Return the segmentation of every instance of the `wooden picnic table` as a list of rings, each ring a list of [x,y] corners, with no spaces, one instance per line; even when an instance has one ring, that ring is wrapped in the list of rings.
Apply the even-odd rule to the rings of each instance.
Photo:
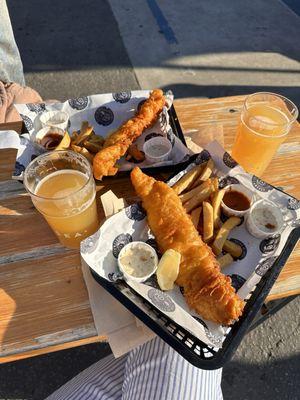
[[[105,336],[97,336],[86,289],[82,274],[79,252],[74,250],[68,250],[62,247],[43,218],[35,209],[29,197],[25,192],[22,184],[11,179],[15,161],[16,151],[12,149],[0,150],[0,324],[0,362],[6,362],[81,345],[106,340]],[[225,148],[230,151],[233,143],[241,109],[245,96],[211,99],[189,98],[175,101],[175,108],[184,133],[190,134],[209,127],[223,127]],[[273,185],[282,187],[285,191],[300,199],[300,148],[299,143],[300,131],[299,124],[295,123],[285,143],[274,159],[264,175],[265,179]],[[282,298],[300,293],[300,248],[298,244],[268,296],[268,300]],[[107,179],[97,185],[99,199],[99,195],[110,189],[119,197],[132,201],[135,196],[128,177],[116,177]],[[0,124],[0,130],[13,129],[21,132],[22,123]],[[100,218],[104,217],[102,208],[99,203],[99,212]]]

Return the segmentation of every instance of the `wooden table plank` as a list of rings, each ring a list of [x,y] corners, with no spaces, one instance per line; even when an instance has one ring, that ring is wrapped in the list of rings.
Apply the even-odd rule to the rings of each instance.
[[[226,150],[230,151],[233,144],[238,123],[245,96],[236,96],[216,99],[186,99],[175,101],[176,111],[182,128],[185,134],[190,134],[199,131],[205,127],[222,125],[224,132],[224,140]],[[300,199],[300,193],[300,127],[297,121],[293,126],[284,144],[282,145],[264,174],[263,179],[275,186],[279,186],[285,191],[299,199]],[[267,299],[269,301],[289,296],[300,293],[300,245],[299,241],[296,247],[274,285]]]
[[[36,211],[21,184],[10,179],[14,164],[16,150],[0,150],[0,237],[2,245],[0,249],[0,280],[1,284],[0,297],[1,310],[0,321],[0,362],[5,362],[106,339],[97,336],[80,267],[80,262],[78,252],[65,249],[60,245],[45,221]],[[245,96],[217,99],[185,99],[175,101],[176,111],[185,134],[192,135],[207,127],[223,128],[226,149],[231,150],[240,113]],[[299,138],[300,128],[295,125],[286,143],[275,157],[265,175],[265,179],[276,186],[280,186],[300,199],[299,170],[300,153]],[[300,275],[299,271],[300,249],[298,245],[274,286],[268,300],[299,293],[300,289]],[[99,200],[100,195],[110,189],[119,197],[123,197],[130,202],[134,201],[135,196],[128,177],[106,178],[96,187],[100,219],[104,216]],[[20,123],[14,127],[20,132]],[[12,124],[9,129],[14,129]]]

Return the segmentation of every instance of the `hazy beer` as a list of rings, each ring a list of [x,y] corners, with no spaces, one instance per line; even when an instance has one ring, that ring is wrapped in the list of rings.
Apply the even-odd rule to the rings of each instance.
[[[247,97],[241,114],[241,118],[232,152],[232,157],[243,166],[245,170],[256,175],[261,176],[269,164],[273,156],[279,147],[284,141],[290,129],[292,123],[296,120],[298,113],[296,106],[290,101],[282,96],[269,93],[257,93]]]
[[[97,229],[99,224],[98,220],[95,196],[95,186],[90,166],[87,160],[79,154],[68,151],[60,151],[49,153],[38,157],[26,168],[24,180],[25,185],[30,194],[35,207],[41,212],[63,245],[73,248],[79,248],[80,241],[94,233]]]

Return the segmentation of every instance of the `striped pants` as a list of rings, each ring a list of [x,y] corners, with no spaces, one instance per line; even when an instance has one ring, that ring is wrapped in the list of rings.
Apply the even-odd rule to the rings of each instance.
[[[222,400],[221,381],[222,369],[212,371],[208,371],[195,368],[170,347],[157,337],[151,341],[137,348],[121,358],[116,359],[111,355],[92,365],[63,386],[47,398],[47,400],[115,400],[119,399],[128,400]]]

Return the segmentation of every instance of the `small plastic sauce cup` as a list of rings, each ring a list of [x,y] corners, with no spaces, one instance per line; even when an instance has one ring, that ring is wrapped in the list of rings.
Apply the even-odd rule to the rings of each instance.
[[[247,229],[252,236],[259,238],[265,238],[273,236],[281,230],[284,224],[284,221],[282,213],[279,207],[273,203],[269,201],[263,200],[259,200],[251,206],[249,214],[247,218],[246,225]]]
[[[158,264],[158,257],[155,250],[148,244],[144,242],[139,241],[135,241],[127,244],[121,250],[118,256],[118,265],[120,270],[126,279],[132,280],[138,282],[144,282],[149,278],[156,272]],[[122,259],[126,253],[131,251],[136,253],[140,252],[142,259],[143,257],[143,250],[150,254],[151,259],[149,263],[151,264],[147,270],[142,276],[136,276],[128,272],[128,268],[123,264]],[[132,260],[139,264],[134,264],[136,265],[136,269],[140,268],[140,264],[144,261],[137,260],[136,257],[135,261],[133,256]]]
[[[66,112],[60,111],[49,111],[40,115],[40,121],[42,125],[42,127],[51,127],[58,128],[64,130],[66,129],[68,124],[69,116]]]
[[[223,211],[225,215],[230,216],[235,216],[239,217],[243,216],[249,212],[251,206],[253,195],[253,193],[247,188],[241,184],[233,184],[225,188],[225,192],[221,205]],[[231,191],[234,196],[234,192],[238,192],[242,197],[246,201],[247,199],[249,203],[249,207],[244,209],[245,210],[238,210],[230,207],[224,202],[224,198],[226,194],[230,193]]]
[[[164,137],[155,137],[145,142],[143,146],[143,150],[145,154],[146,159],[151,163],[155,163],[167,160],[172,150],[172,145],[168,139]]]

